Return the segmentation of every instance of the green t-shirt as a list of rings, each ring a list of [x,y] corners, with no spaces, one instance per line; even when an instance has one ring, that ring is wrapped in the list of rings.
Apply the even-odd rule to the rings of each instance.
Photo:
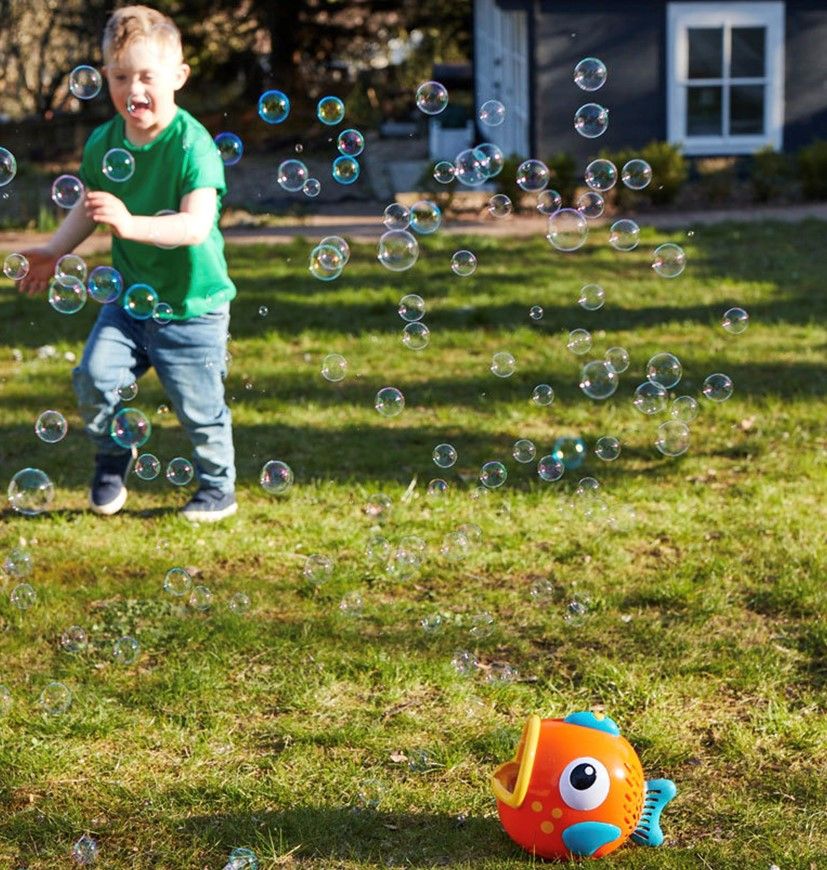
[[[121,199],[132,214],[148,216],[180,210],[181,197],[197,188],[216,188],[217,204],[214,224],[203,244],[169,249],[112,237],[112,264],[123,276],[125,289],[136,283],[148,284],[157,292],[159,300],[172,306],[175,319],[187,319],[204,314],[235,298],[236,288],[229,277],[223,251],[223,238],[218,227],[222,197],[226,190],[223,162],[210,134],[195,118],[180,107],[172,121],[149,145],[134,145],[126,139],[124,120],[119,114],[92,132],[84,148],[80,177],[87,189],[107,191]],[[135,165],[132,177],[122,182],[111,181],[103,172],[104,155],[113,147],[131,151]]]

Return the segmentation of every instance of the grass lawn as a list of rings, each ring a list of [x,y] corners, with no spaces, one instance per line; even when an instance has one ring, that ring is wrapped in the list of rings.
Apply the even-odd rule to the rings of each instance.
[[[380,268],[373,246],[356,246],[344,275],[332,283],[317,282],[305,271],[310,240],[279,246],[228,247],[228,259],[240,292],[233,311],[228,399],[234,415],[241,513],[217,528],[191,527],[175,513],[188,495],[164,481],[131,480],[127,510],[112,519],[97,518],[84,510],[92,457],[74,408],[67,351],[79,356],[97,306],[92,302],[76,317],[59,316],[43,299],[20,300],[5,281],[0,292],[0,480],[29,464],[46,470],[57,487],[53,512],[32,519],[5,512],[0,519],[0,557],[21,543],[32,555],[37,604],[25,613],[11,606],[9,578],[0,599],[0,681],[11,691],[12,707],[0,720],[0,867],[69,867],[72,843],[85,831],[98,838],[102,868],[220,868],[235,845],[254,848],[263,866],[519,868],[534,865],[501,831],[486,777],[511,754],[529,712],[552,716],[595,707],[612,716],[638,751],[647,777],[671,777],[680,793],[664,814],[665,846],[655,850],[626,845],[605,862],[615,868],[823,868],[827,849],[827,637],[825,579],[827,328],[825,223],[793,225],[724,225],[664,236],[645,231],[639,249],[622,255],[605,245],[605,229],[577,254],[558,254],[544,240],[424,239],[417,268],[397,275]],[[702,402],[688,454],[666,459],[653,446],[660,417],[645,418],[630,403],[648,358],[660,350],[678,354],[685,373],[674,393],[698,396],[706,374],[724,371],[735,383],[729,402]],[[577,326],[592,331],[595,358],[615,344],[628,348],[632,363],[613,399],[593,403],[576,386],[583,361],[566,350],[566,333]],[[559,435],[580,433],[588,445],[587,462],[551,485],[511,458],[513,441],[530,438],[543,456]],[[189,448],[152,373],[132,403],[148,412],[155,429],[147,448],[165,462]],[[378,533],[393,543],[414,534],[427,546],[419,573],[404,580],[368,561],[365,544]],[[431,345],[419,354],[403,347],[396,303],[408,291],[425,297]],[[182,605],[162,591],[164,573],[186,565],[214,596],[206,613]],[[685,246],[689,264],[683,277],[664,281],[649,268],[653,246],[669,239]],[[289,462],[297,480],[287,498],[271,497],[258,484],[259,470],[269,458]],[[480,526],[482,539],[460,563],[439,554],[443,537],[466,522]],[[63,411],[71,429],[58,445],[38,442],[32,424],[46,407]],[[64,715],[46,716],[37,702],[43,687],[55,679],[72,689],[73,705]],[[305,558],[318,552],[335,558],[333,577],[314,591],[301,576]],[[375,413],[372,397],[385,384],[405,392],[406,410],[390,420]],[[508,483],[482,497],[476,492],[479,468],[492,458],[506,462]],[[462,246],[477,252],[479,272],[466,280],[450,274],[450,253]],[[580,286],[589,281],[606,287],[606,306],[592,313],[575,304]],[[132,666],[114,663],[111,645],[124,634],[138,638],[142,654]],[[749,310],[750,329],[736,337],[720,328],[721,314],[734,304]],[[350,362],[346,380],[330,384],[319,375],[322,357],[339,352]],[[86,628],[90,646],[74,655],[61,649],[61,633],[72,624]],[[574,491],[585,474],[598,478],[604,497],[592,511]],[[608,464],[593,455],[596,439],[609,433],[622,441],[622,456]],[[513,352],[517,373],[501,380],[488,371],[492,353]],[[455,444],[460,460],[444,473],[430,459],[439,442]],[[389,495],[394,507],[379,521],[364,509],[374,493]],[[480,666],[463,676],[451,664],[457,650],[475,653]],[[555,403],[539,408],[529,397],[539,382],[554,386]],[[237,591],[251,596],[249,613],[233,614],[227,603]],[[450,486],[440,499],[426,495],[428,481],[440,475]],[[535,303],[546,312],[537,324],[527,314]]]

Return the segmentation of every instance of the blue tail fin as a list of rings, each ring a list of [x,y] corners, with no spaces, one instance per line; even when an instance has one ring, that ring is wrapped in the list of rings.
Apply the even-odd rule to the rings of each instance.
[[[660,824],[660,816],[666,805],[674,798],[677,793],[676,787],[672,781],[667,779],[659,779],[646,782],[644,806],[641,818],[636,829],[632,835],[632,839],[638,844],[656,847],[662,844],[664,837]]]

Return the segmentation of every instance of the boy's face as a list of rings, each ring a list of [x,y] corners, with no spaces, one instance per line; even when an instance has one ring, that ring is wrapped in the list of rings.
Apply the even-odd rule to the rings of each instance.
[[[183,86],[189,74],[189,67],[152,42],[144,40],[130,44],[102,68],[109,85],[110,95],[116,110],[124,119],[128,136],[142,142],[150,141],[170,123],[176,111],[175,92]]]

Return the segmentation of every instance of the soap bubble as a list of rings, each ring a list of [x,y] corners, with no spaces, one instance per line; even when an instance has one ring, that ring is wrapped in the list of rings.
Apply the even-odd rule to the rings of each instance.
[[[227,865],[222,870],[258,870],[259,866],[255,853],[250,849],[243,847],[236,847],[230,852]]]
[[[457,450],[452,444],[442,443],[435,447],[432,453],[432,458],[435,464],[441,468],[447,468],[451,467],[456,463],[458,456]]]
[[[295,158],[291,158],[280,162],[277,172],[277,183],[285,190],[289,192],[297,192],[302,190],[304,184],[310,175],[304,162]]]
[[[551,455],[562,462],[566,470],[571,471],[578,469],[583,463],[586,457],[586,445],[582,438],[575,436],[562,436],[556,439],[552,447]]]
[[[230,598],[227,605],[230,612],[238,616],[246,614],[249,610],[251,605],[250,597],[245,593],[240,591],[234,593]]]
[[[569,331],[566,345],[569,351],[577,355],[582,355],[586,353],[591,349],[592,343],[592,336],[587,330],[580,328]]]
[[[659,276],[667,278],[674,278],[679,276],[684,271],[686,264],[686,256],[684,250],[678,245],[671,243],[666,243],[657,247],[654,252],[652,267]]]
[[[377,392],[374,403],[375,408],[379,414],[385,417],[393,417],[399,415],[404,408],[405,402],[404,396],[401,391],[393,387],[384,387]]]
[[[79,65],[73,69],[69,75],[69,89],[73,96],[81,100],[86,100],[93,99],[101,91],[103,80],[101,73],[96,69],[87,65]]]
[[[576,210],[588,220],[594,220],[600,217],[603,213],[605,206],[604,198],[600,194],[595,191],[587,191],[580,195],[576,202]]]
[[[495,194],[489,199],[487,210],[494,218],[501,219],[508,217],[513,212],[513,205],[511,200],[506,194]]]
[[[28,259],[22,254],[18,253],[11,253],[5,257],[3,267],[4,274],[10,279],[14,281],[19,281],[27,275],[30,267]]]
[[[504,464],[498,461],[489,461],[482,466],[479,477],[480,481],[485,488],[492,489],[498,488],[506,482],[507,476],[507,470]]]
[[[593,57],[586,57],[579,61],[575,67],[574,72],[574,81],[577,86],[585,91],[593,92],[601,88],[605,83],[607,76],[607,70],[605,65],[600,59]]]
[[[317,119],[327,126],[333,126],[341,123],[345,116],[345,104],[340,98],[333,96],[325,96],[318,101],[316,111]]]
[[[611,226],[610,231],[609,242],[612,247],[619,251],[630,251],[638,246],[640,234],[640,228],[633,220],[627,219],[621,219],[614,222]]]
[[[210,589],[204,585],[196,585],[192,590],[188,602],[190,607],[200,612],[206,612],[212,605],[213,595]]]
[[[398,312],[400,317],[407,322],[414,322],[422,319],[426,311],[425,303],[421,296],[414,294],[407,294],[401,298],[398,307]]]
[[[163,583],[163,590],[174,597],[181,597],[187,594],[191,590],[192,584],[192,578],[188,571],[181,567],[173,567],[166,572]]]
[[[165,473],[166,479],[172,484],[176,486],[184,486],[190,483],[194,476],[194,468],[192,463],[184,457],[174,457],[168,464]]]
[[[552,404],[554,400],[554,390],[549,384],[540,384],[535,386],[532,393],[532,401],[539,406],[547,406]]]
[[[655,446],[665,456],[675,457],[685,453],[689,446],[690,430],[687,424],[679,420],[672,419],[659,424]]]
[[[60,640],[61,649],[67,653],[74,654],[84,651],[88,644],[88,636],[86,631],[81,626],[73,625],[62,632]]]
[[[163,302],[157,302],[154,306],[151,319],[160,326],[170,322],[174,319],[174,310],[170,304]]]
[[[725,330],[732,334],[741,334],[748,328],[749,322],[749,314],[742,308],[735,307],[727,310],[724,314],[722,320],[722,325]]]
[[[282,495],[289,491],[294,481],[294,475],[292,469],[285,462],[277,460],[269,460],[263,467],[260,473],[260,484],[268,493],[276,495]]]
[[[479,110],[478,116],[481,123],[487,126],[499,126],[504,122],[506,114],[506,108],[499,100],[488,100],[482,104]]]
[[[679,359],[671,353],[658,353],[651,357],[647,364],[646,371],[647,379],[664,387],[670,389],[677,385],[682,376],[682,366]]]
[[[574,251],[582,247],[588,236],[588,226],[586,217],[575,209],[564,208],[559,210],[549,217],[546,238],[555,249],[564,252]]]
[[[135,473],[141,480],[148,481],[156,479],[160,473],[161,467],[160,461],[154,454],[148,453],[143,453],[136,458],[134,469]]]
[[[554,599],[556,591],[553,582],[547,579],[538,579],[532,585],[529,591],[531,598],[539,604],[545,604],[549,603]]]
[[[315,198],[321,193],[321,184],[319,180],[313,177],[309,177],[304,183],[302,187],[302,191],[308,198]]]
[[[111,182],[121,183],[127,181],[134,175],[135,169],[135,159],[133,155],[125,149],[116,147],[108,150],[103,157],[102,166],[103,173]]]
[[[626,162],[622,168],[621,177],[625,186],[634,190],[641,190],[647,187],[650,183],[652,179],[652,168],[645,160],[639,159],[633,159]]]
[[[269,313],[269,309],[267,306],[263,305],[259,306],[258,313],[261,317],[266,317]]]
[[[415,98],[417,107],[424,113],[428,115],[435,115],[441,113],[447,107],[449,99],[448,91],[441,83],[434,81],[428,81],[419,85],[417,89]]]
[[[558,191],[548,188],[538,193],[536,208],[540,213],[549,216],[553,214],[562,207],[562,196]]]
[[[586,168],[585,175],[585,180],[588,187],[599,192],[606,192],[615,186],[618,176],[617,169],[614,163],[607,159],[600,158],[590,162]]]
[[[612,365],[604,360],[592,360],[582,367],[579,385],[586,397],[597,400],[605,400],[615,393],[619,384],[619,375]]]
[[[432,480],[428,483],[426,492],[429,497],[439,497],[445,494],[449,488],[448,483],[443,479],[437,478]]]
[[[699,404],[695,398],[687,395],[676,397],[672,403],[670,410],[672,418],[685,423],[690,423],[696,419],[700,410]]]
[[[564,619],[569,625],[576,626],[582,625],[588,613],[588,606],[586,602],[574,599],[567,603],[565,612]]]
[[[533,305],[529,310],[529,315],[530,319],[536,322],[542,319],[544,312],[543,308],[538,305]]]
[[[419,247],[416,238],[406,230],[391,230],[381,236],[378,246],[378,259],[385,268],[397,272],[409,269],[416,263],[419,253]]]
[[[541,457],[538,463],[537,469],[539,477],[546,482],[554,482],[558,480],[563,476],[565,469],[564,462],[552,454]]]
[[[241,138],[232,132],[221,132],[214,137],[214,141],[218,150],[220,156],[225,166],[234,166],[242,159],[244,147]]]
[[[359,782],[359,789],[353,800],[354,809],[358,811],[371,810],[376,810],[385,798],[385,788],[380,781],[374,778],[369,778]]]
[[[61,280],[73,278],[85,282],[87,278],[87,267],[83,258],[75,254],[66,254],[59,258],[55,265],[55,277]]]
[[[473,523],[465,523],[460,525],[458,531],[465,535],[469,542],[473,546],[479,544],[482,540],[483,533],[481,528],[477,525]]]
[[[10,506],[17,512],[27,516],[36,516],[49,508],[54,498],[54,485],[46,474],[42,470],[28,467],[17,472],[13,477],[8,487],[7,494]]]
[[[495,630],[495,621],[493,616],[488,611],[485,611],[471,615],[471,623],[468,634],[477,639],[484,639],[491,636]]]
[[[39,698],[39,702],[45,714],[54,716],[63,714],[70,708],[72,701],[72,694],[68,687],[60,682],[54,681],[47,684],[42,691]]]
[[[261,119],[270,124],[280,124],[286,120],[290,111],[290,101],[286,94],[278,90],[267,90],[260,97],[258,103],[258,113]]]
[[[344,185],[349,185],[354,183],[358,178],[360,174],[360,165],[358,161],[355,157],[341,155],[332,162],[331,172],[333,179],[338,183]]]
[[[455,168],[453,162],[443,160],[437,162],[434,167],[433,173],[433,177],[439,184],[449,184],[455,179]]]
[[[123,307],[131,317],[137,320],[146,320],[151,317],[159,300],[156,292],[151,286],[141,283],[137,283],[130,286],[126,291],[123,298]]]
[[[408,348],[416,351],[424,349],[428,346],[430,339],[430,330],[423,322],[412,322],[406,324],[403,330],[402,337],[403,344]]]
[[[454,163],[455,178],[461,183],[467,186],[476,187],[484,184],[488,177],[487,167],[488,157],[481,151],[477,149],[465,149],[456,156]]]
[[[80,180],[72,175],[65,174],[60,176],[53,182],[51,190],[51,197],[53,202],[58,206],[65,209],[71,209],[83,198],[85,191],[84,186]]]
[[[76,278],[67,277],[62,279],[56,278],[51,279],[48,286],[48,300],[53,309],[62,314],[71,315],[80,311],[85,305],[87,298],[86,286]]]
[[[477,146],[475,150],[484,155],[485,159],[483,163],[483,168],[488,179],[493,178],[500,174],[504,166],[505,157],[501,149],[492,143],[483,143]]]
[[[613,461],[618,458],[621,452],[621,445],[619,440],[613,436],[603,436],[596,441],[595,450],[595,454],[602,460],[608,462]]]
[[[581,289],[579,294],[578,303],[582,308],[591,311],[597,310],[604,306],[605,298],[605,290],[599,285],[590,283],[584,285]]]
[[[331,235],[325,237],[320,241],[319,245],[323,247],[333,247],[337,249],[342,257],[346,266],[350,258],[350,248],[346,240],[340,236]]]
[[[121,665],[131,665],[137,660],[140,654],[140,645],[138,640],[131,636],[124,636],[115,641],[112,655],[115,662]]]
[[[313,276],[319,280],[326,281],[332,281],[339,277],[344,269],[345,261],[338,249],[331,245],[319,244],[310,251],[308,269]]]
[[[468,676],[473,674],[476,670],[479,663],[476,656],[468,650],[459,650],[454,653],[451,664],[456,673],[462,676]]]
[[[373,493],[368,499],[364,509],[366,515],[381,522],[387,519],[392,509],[393,505],[391,498],[383,493]]]
[[[16,160],[13,154],[5,148],[0,147],[0,188],[10,183],[16,175],[17,167]]]
[[[364,151],[365,143],[364,135],[358,130],[353,128],[349,128],[339,133],[337,140],[337,148],[343,156],[357,157]]]
[[[40,440],[49,443],[56,443],[62,440],[65,436],[68,430],[68,425],[64,417],[60,412],[52,410],[46,410],[39,415],[35,424],[35,433]]]
[[[8,576],[12,577],[23,578],[28,576],[32,573],[33,563],[30,553],[19,547],[13,547],[5,558],[2,565],[2,569]]]
[[[591,497],[595,495],[601,487],[599,483],[594,477],[584,477],[579,480],[574,494],[580,497]]]
[[[407,229],[410,223],[410,210],[402,204],[397,202],[392,202],[384,210],[383,222],[386,227],[391,230],[403,230]]]
[[[130,401],[136,397],[139,391],[138,384],[133,380],[118,387],[117,392],[118,396],[121,401]],[[131,377],[131,374],[126,376]]]
[[[114,442],[120,447],[127,449],[142,447],[149,439],[152,427],[150,422],[143,412],[135,408],[127,407],[119,410],[114,416],[110,425],[110,434]]]
[[[365,549],[365,554],[370,564],[380,564],[385,562],[390,554],[391,546],[389,541],[381,535],[372,535],[368,540]]]
[[[533,461],[536,456],[536,447],[534,443],[527,439],[519,439],[514,444],[512,450],[513,458],[520,463],[525,464]]]
[[[91,272],[88,279],[88,293],[97,303],[106,304],[116,301],[123,289],[123,278],[117,270],[110,266],[97,266]]]
[[[428,200],[421,200],[414,203],[410,209],[410,229],[419,234],[423,235],[435,233],[439,229],[442,219],[442,214],[440,209],[436,203]]]
[[[596,103],[587,103],[578,108],[574,116],[574,126],[577,133],[586,138],[597,138],[607,131],[609,120],[609,110]]]
[[[340,613],[345,616],[353,618],[359,618],[363,617],[364,601],[362,594],[358,591],[354,590],[345,594],[340,601],[338,607]]]
[[[13,606],[22,611],[28,610],[36,604],[37,600],[37,594],[34,588],[29,583],[25,582],[17,585],[13,588],[10,594],[10,602]]]
[[[451,262],[451,268],[454,273],[461,277],[467,277],[472,275],[476,271],[477,265],[477,259],[473,252],[466,250],[459,250],[453,254]]]
[[[726,374],[720,373],[715,373],[708,376],[704,381],[702,389],[703,394],[707,399],[717,402],[721,402],[729,399],[734,390],[733,382]]]
[[[529,193],[537,193],[545,189],[549,183],[550,175],[548,168],[542,161],[534,159],[529,159],[520,164],[517,170],[516,183],[523,190]]]
[[[318,587],[327,581],[332,577],[334,568],[334,560],[325,554],[316,554],[308,556],[303,567],[303,575],[307,581],[311,586]]]
[[[502,378],[510,377],[516,369],[516,361],[513,355],[508,352],[497,352],[492,357],[490,368],[491,372],[496,376]]]
[[[633,401],[634,406],[643,414],[650,415],[660,413],[666,408],[668,397],[667,390],[659,383],[647,380],[636,388]]]
[[[608,349],[603,357],[619,374],[624,372],[628,369],[630,362],[629,352],[624,348],[615,346]]]
[[[331,382],[338,382],[344,379],[347,371],[347,360],[340,354],[336,353],[332,353],[325,356],[322,363],[321,373],[324,378]]]

